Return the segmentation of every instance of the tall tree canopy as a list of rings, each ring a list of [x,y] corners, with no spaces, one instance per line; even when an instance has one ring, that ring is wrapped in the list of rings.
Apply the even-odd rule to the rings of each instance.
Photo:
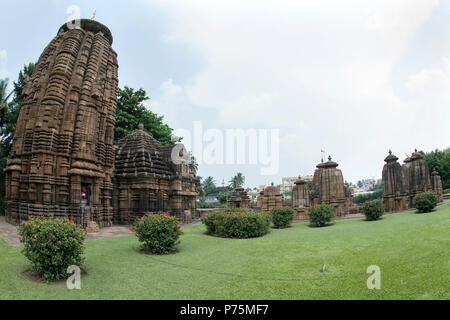
[[[216,185],[213,177],[211,176],[210,176],[206,178],[203,183],[203,187],[206,195],[214,194],[216,191]]]
[[[435,169],[438,171],[441,177],[444,190],[450,188],[450,148],[447,148],[441,151],[437,149],[429,153],[424,153],[424,159],[426,160],[431,173]]]
[[[13,98],[11,102],[7,103],[7,108],[6,112],[4,116],[3,122],[0,121],[0,137],[2,137],[2,148],[1,152],[3,157],[8,157],[12,146],[12,141],[23,98],[22,93],[27,78],[31,77],[35,67],[35,63],[29,63],[28,65],[24,65],[23,69],[19,73],[17,82],[13,82],[14,88],[11,94],[13,94]]]
[[[115,133],[115,143],[127,135],[137,130],[139,124],[142,123],[144,126],[144,131],[150,134],[162,144],[165,145],[169,145],[180,141],[180,138],[174,139],[177,141],[172,141],[173,139],[172,133],[174,129],[163,123],[163,116],[159,116],[146,108],[143,103],[149,99],[146,94],[145,90],[141,88],[137,90],[126,86],[122,89],[119,88],[116,114]]]
[[[242,173],[238,172],[229,182],[231,187],[234,189],[240,186],[244,186],[243,185],[245,181],[245,178]]]

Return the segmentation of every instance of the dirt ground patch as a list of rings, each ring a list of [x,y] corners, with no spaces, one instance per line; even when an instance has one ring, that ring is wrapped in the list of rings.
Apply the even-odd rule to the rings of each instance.
[[[112,238],[125,236],[132,235],[133,233],[128,226],[117,225],[107,228],[103,228],[97,233],[87,234],[85,237],[86,241],[95,240],[106,238]],[[4,216],[0,216],[0,237],[8,243],[14,246],[20,246],[20,238],[17,231],[17,226],[12,225],[7,223]]]

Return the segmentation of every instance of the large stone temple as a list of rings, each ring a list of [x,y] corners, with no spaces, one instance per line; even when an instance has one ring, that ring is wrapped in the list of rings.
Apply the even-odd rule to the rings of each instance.
[[[349,209],[347,206],[349,202],[348,196],[345,191],[344,181],[342,171],[337,168],[338,164],[332,160],[329,155],[328,161],[319,163],[316,167],[313,178],[313,184],[311,194],[311,201],[313,205],[322,204],[332,205],[335,209],[336,217],[342,217],[348,215]]]
[[[64,24],[43,52],[30,79],[26,81],[23,93],[23,101],[17,122],[10,159],[6,169],[6,220],[14,225],[37,216],[70,218],[83,227],[110,227],[113,222],[128,223],[148,211],[167,211],[180,218],[182,222],[190,221],[195,212],[198,181],[190,170],[190,165],[177,159],[186,159],[187,153],[183,145],[163,146],[141,129],[121,140],[115,150],[114,137],[118,85],[118,68],[117,55],[112,48],[113,39],[110,29],[95,20],[80,19]]]
[[[31,217],[40,216],[72,217],[80,224],[84,225],[90,220],[96,221],[101,227],[111,226],[113,217],[111,202],[112,188],[111,175],[114,164],[114,150],[113,143],[118,80],[118,67],[117,56],[111,46],[113,41],[111,33],[107,27],[96,21],[81,19],[79,28],[69,28],[68,24],[64,24],[59,30],[57,35],[44,50],[37,63],[31,78],[26,82],[23,92],[23,101],[17,122],[10,159],[6,169],[6,195],[7,217],[9,222],[18,223]]]
[[[438,194],[439,202],[443,200],[439,196],[442,189],[442,182],[440,182],[440,176],[436,170],[430,175],[430,171],[428,166],[421,153],[415,150],[410,157],[406,158],[402,167],[397,161],[399,159],[389,151],[389,155],[386,157],[382,175],[383,187],[383,198],[387,212],[400,211],[413,207],[413,200],[416,194],[427,191],[433,190]]]
[[[408,207],[407,202],[407,185],[405,182],[405,172],[409,171],[408,163],[410,162],[406,162],[403,168],[397,161],[399,159],[389,151],[389,154],[384,160],[386,163],[383,168],[382,175],[382,187],[383,185],[382,195],[385,206],[385,210],[388,212],[399,211],[404,210]]]
[[[416,194],[423,192],[432,190],[430,171],[426,161],[423,159],[423,155],[415,150],[415,152],[411,155],[406,180],[407,186],[407,190],[409,197],[409,207],[412,208],[413,206],[413,199]]]

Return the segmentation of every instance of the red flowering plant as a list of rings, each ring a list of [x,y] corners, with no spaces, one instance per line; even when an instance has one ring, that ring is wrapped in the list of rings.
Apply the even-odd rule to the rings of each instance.
[[[77,227],[75,223],[67,219],[49,219],[37,217],[22,223],[18,228],[18,232],[24,245],[22,252],[32,263],[32,270],[38,273],[45,281],[63,279],[69,276],[66,271],[69,266],[74,265],[81,266],[84,260],[83,254],[84,250],[84,233],[82,228]]]
[[[207,213],[201,218],[202,222],[207,227],[207,233],[223,237],[236,238],[250,238],[263,236],[268,233],[271,220],[271,218],[269,214],[262,212],[258,212],[239,210],[231,210],[227,211],[219,211]]]
[[[180,237],[183,233],[181,230],[181,225],[176,217],[170,216],[168,212],[160,213],[155,213],[149,212],[142,217],[137,219],[134,225],[134,230],[138,239],[143,245],[144,249],[148,250],[153,254],[166,254],[175,250],[178,243],[180,243]]]

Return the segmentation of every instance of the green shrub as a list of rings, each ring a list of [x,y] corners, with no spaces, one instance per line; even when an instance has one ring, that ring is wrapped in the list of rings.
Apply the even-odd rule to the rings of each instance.
[[[27,222],[23,222],[18,228],[18,232],[24,245],[22,252],[32,263],[32,269],[40,274],[46,281],[63,279],[68,277],[67,268],[72,265],[80,266],[84,260],[82,256],[84,249],[84,236],[83,229],[76,226],[75,223],[66,219],[56,219],[34,218]]]
[[[196,205],[196,207],[201,209],[208,208],[225,208],[227,207],[227,203],[222,203],[218,202],[214,203],[210,203],[202,201],[198,201]]]
[[[4,196],[0,193],[0,216],[4,216],[5,214],[6,203],[5,202]]]
[[[423,192],[416,195],[415,196],[413,200],[414,207],[419,211],[417,212],[424,212],[422,213],[430,212],[436,207],[438,198],[436,193],[433,191],[426,191],[428,192]]]
[[[202,222],[207,227],[207,233],[218,236],[234,238],[250,238],[263,236],[268,233],[271,221],[271,218],[269,214],[262,212],[257,212],[238,210],[229,210],[225,211],[219,211],[207,213],[201,218]]]
[[[274,226],[274,228],[285,228],[289,227],[293,218],[294,212],[295,211],[291,208],[285,207],[279,207],[272,209],[271,213],[272,215],[272,219]]]
[[[335,215],[335,210],[333,206],[327,205],[316,205],[311,207],[310,207],[309,211],[310,221],[312,225],[319,227],[321,227],[331,222],[331,220]]]
[[[385,207],[383,201],[381,200],[372,200],[370,201],[366,201],[363,206],[363,212],[366,216],[366,220],[370,221],[374,221],[380,219],[382,215],[383,215],[385,211]]]
[[[446,189],[442,191],[444,192],[442,193],[446,194],[449,194],[450,193],[450,189]]]
[[[180,243],[180,235],[182,235],[181,226],[177,218],[169,215],[168,213],[154,213],[150,212],[135,221],[134,230],[138,239],[143,245],[144,248],[154,254],[165,254],[175,250],[176,249],[176,245]]]

